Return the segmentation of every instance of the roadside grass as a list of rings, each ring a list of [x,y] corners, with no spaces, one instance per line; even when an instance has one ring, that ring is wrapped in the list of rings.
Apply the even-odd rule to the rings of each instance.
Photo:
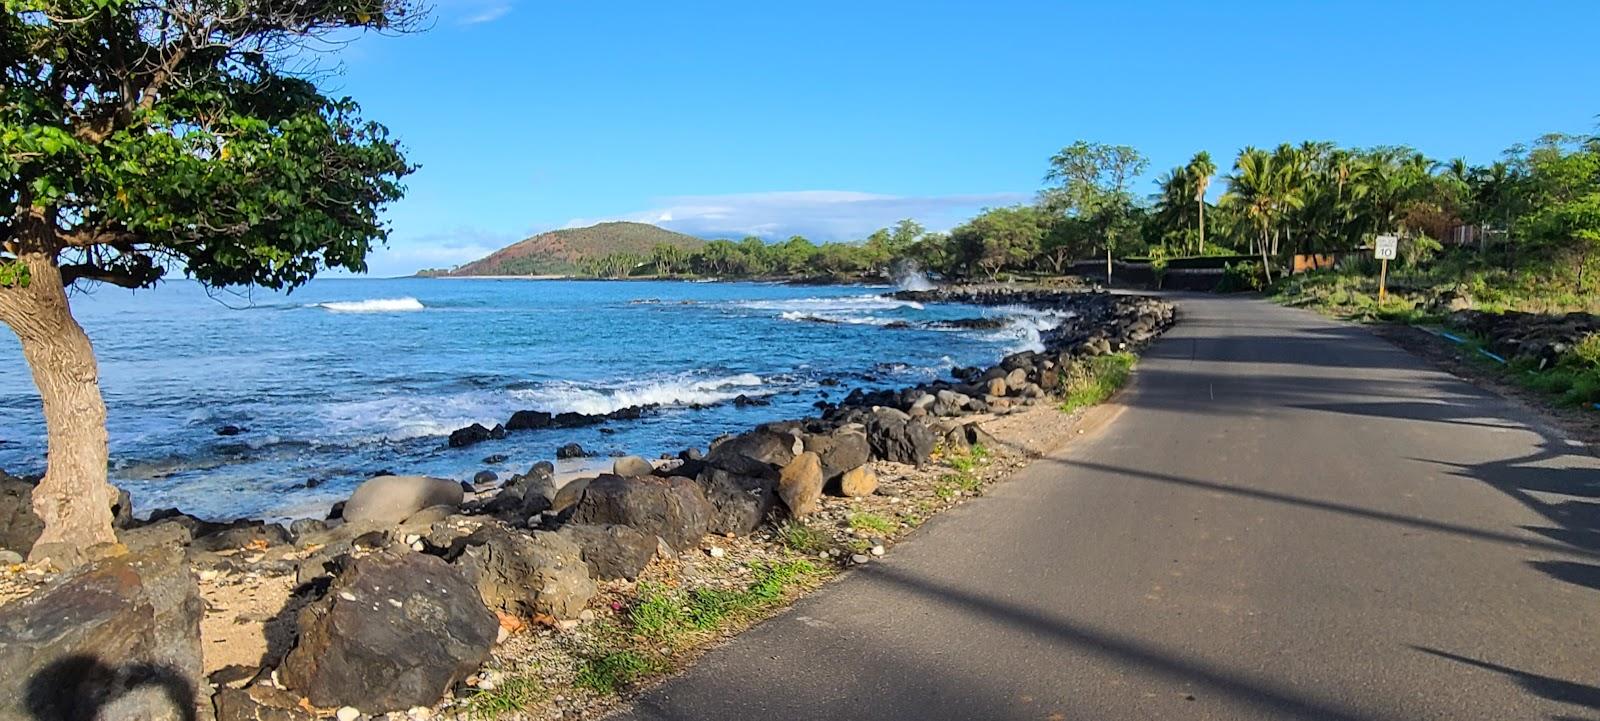
[[[1554,313],[1595,308],[1596,299],[1581,297],[1560,287],[1543,288],[1531,277],[1513,277],[1488,273],[1470,273],[1453,282],[1442,282],[1419,289],[1400,286],[1381,303],[1376,300],[1376,280],[1359,275],[1343,273],[1314,273],[1283,280],[1272,298],[1285,305],[1305,307],[1348,320],[1445,328],[1456,337],[1475,365],[1512,383],[1545,396],[1552,405],[1593,408],[1600,400],[1600,335],[1588,335],[1553,363],[1541,368],[1535,359],[1513,358],[1502,364],[1480,352],[1489,349],[1487,339],[1476,338],[1451,326],[1447,314],[1431,309],[1422,299],[1451,291],[1472,298],[1476,308],[1493,314],[1513,310],[1537,313]]]
[[[887,534],[894,532],[898,527],[898,523],[877,514],[867,512],[851,513],[848,519],[848,524],[852,530],[873,532]]]
[[[777,530],[777,535],[786,548],[803,555],[813,555],[828,549],[832,542],[825,532],[811,527],[801,520],[792,519],[784,522]]]
[[[546,696],[546,691],[542,684],[534,678],[519,676],[512,676],[502,680],[492,689],[480,689],[473,692],[464,702],[463,712],[466,717],[477,719],[496,719],[508,714],[525,710]]]
[[[581,653],[573,684],[601,695],[612,695],[643,680],[673,669],[672,655],[729,628],[754,621],[798,595],[824,582],[831,571],[802,558],[774,562],[750,564],[753,578],[745,587],[729,589],[706,587],[675,589],[659,584],[641,584],[637,601],[627,611],[621,624],[597,625],[588,648]]]
[[[1063,399],[1059,407],[1064,412],[1072,412],[1082,408],[1098,404],[1106,400],[1127,382],[1137,358],[1132,353],[1118,352],[1089,359],[1069,372]]]

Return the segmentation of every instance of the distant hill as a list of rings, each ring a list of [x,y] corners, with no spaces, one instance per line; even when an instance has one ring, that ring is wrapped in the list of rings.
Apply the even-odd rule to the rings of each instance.
[[[697,250],[705,244],[704,240],[648,224],[632,222],[608,222],[586,227],[551,231],[528,238],[496,251],[485,257],[449,271],[428,271],[428,275],[451,277],[511,275],[564,275],[576,273],[578,262],[586,258],[602,257],[614,253],[626,253],[646,256],[659,244],[665,243],[691,251]]]

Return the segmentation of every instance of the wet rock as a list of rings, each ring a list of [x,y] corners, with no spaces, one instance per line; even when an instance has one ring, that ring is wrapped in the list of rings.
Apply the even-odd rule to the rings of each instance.
[[[649,461],[637,456],[624,456],[616,459],[613,465],[613,473],[620,476],[631,477],[651,475],[655,469]]]
[[[88,721],[188,721],[211,718],[210,700],[204,696],[199,624],[204,604],[181,547],[158,547],[94,562],[52,586],[6,605],[0,617],[0,719],[68,719]]]
[[[792,460],[796,454],[797,438],[788,434],[759,429],[758,430],[735,436],[714,445],[704,461],[707,465],[740,475],[776,478],[780,470]]]
[[[778,486],[778,494],[792,515],[798,517],[808,515],[816,511],[822,494],[824,479],[820,458],[816,452],[807,451],[800,454],[781,471]]]
[[[488,607],[514,616],[530,618],[541,613],[559,619],[573,619],[597,592],[579,546],[567,537],[552,532],[538,531],[528,534],[513,531],[489,523],[466,537],[462,554],[456,562],[474,582],[481,598]]]
[[[557,533],[573,543],[580,549],[583,562],[587,565],[592,577],[605,580],[624,579],[634,581],[656,553],[656,539],[628,526],[613,524],[600,525],[566,524]]]
[[[498,474],[493,471],[487,470],[483,470],[476,473],[473,478],[472,485],[475,487],[490,487],[499,482]]]
[[[453,448],[460,448],[470,446],[487,440],[504,438],[506,434],[506,427],[498,424],[493,428],[486,428],[481,424],[475,423],[469,426],[453,431],[448,438],[448,445]]]
[[[589,457],[595,455],[585,450],[581,445],[574,443],[569,443],[559,447],[555,454],[557,459],[568,459]]]
[[[844,496],[851,497],[868,496],[875,492],[878,486],[878,480],[874,472],[868,466],[862,466],[846,472],[840,477],[840,491]]]
[[[613,475],[602,475],[588,485],[577,505],[573,520],[578,523],[628,525],[644,533],[661,537],[672,547],[680,550],[687,549],[705,535],[715,510],[707,500],[701,486],[687,478],[675,477],[668,478],[654,477],[626,478]]]
[[[505,425],[506,430],[536,430],[551,427],[553,418],[552,414],[546,412],[530,410],[515,411]]]
[[[362,483],[344,504],[342,516],[348,523],[367,523],[383,525],[395,525],[414,513],[426,507],[438,505],[459,506],[465,497],[460,485],[454,481],[422,476],[378,476]]]
[[[248,431],[245,427],[229,424],[218,427],[214,433],[219,436],[230,437],[239,435]]]
[[[327,708],[348,705],[371,710],[395,710],[433,704],[486,661],[500,629],[496,617],[485,606],[464,572],[434,556],[401,550],[386,551],[351,560],[322,598],[303,608],[298,617],[298,640],[279,668],[280,679],[290,690],[307,697],[312,705]]]
[[[714,510],[707,527],[711,533],[745,535],[759,527],[777,502],[777,483],[774,479],[758,476],[743,476],[715,468],[705,467],[696,478]]]

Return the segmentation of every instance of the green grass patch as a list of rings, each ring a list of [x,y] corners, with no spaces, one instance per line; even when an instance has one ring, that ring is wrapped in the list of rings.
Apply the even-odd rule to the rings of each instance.
[[[868,512],[852,513],[848,519],[849,526],[854,530],[888,534],[898,529],[898,523],[873,513]]]
[[[1104,402],[1126,383],[1137,358],[1132,353],[1120,352],[1091,358],[1070,373],[1060,409],[1066,413]]]
[[[492,689],[482,689],[474,691],[465,701],[463,711],[466,716],[477,719],[493,719],[508,714],[526,710],[545,696],[545,688],[534,678],[513,676],[504,679]]]
[[[647,677],[666,670],[665,663],[632,649],[621,649],[608,651],[581,660],[574,681],[574,685],[604,695],[610,695]]]
[[[831,540],[827,534],[820,530],[811,527],[802,521],[794,520],[785,521],[778,529],[777,533],[779,540],[789,549],[801,554],[812,555],[828,549],[831,544]]]
[[[793,590],[809,585],[823,575],[823,570],[804,558],[753,565],[754,579],[744,588],[730,589],[703,587],[685,591],[674,591],[658,585],[652,585],[641,590],[640,598],[628,612],[628,623],[634,635],[654,644],[664,643],[670,646],[681,646],[695,638],[699,632],[713,631],[730,622],[748,620],[785,600]]]

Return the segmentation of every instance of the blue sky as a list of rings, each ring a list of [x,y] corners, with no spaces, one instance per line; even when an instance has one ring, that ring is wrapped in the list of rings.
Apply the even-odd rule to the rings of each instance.
[[[341,66],[322,85],[360,100],[368,116],[389,126],[423,168],[408,180],[409,195],[389,211],[391,245],[371,258],[373,275],[391,275],[460,263],[538,231],[611,219],[642,220],[701,235],[853,239],[904,216],[945,229],[982,207],[1024,201],[1039,189],[1048,155],[1077,139],[1134,145],[1151,158],[1149,178],[1207,148],[1225,168],[1240,146],[1315,139],[1356,146],[1405,142],[1435,157],[1490,161],[1505,147],[1550,131],[1590,130],[1600,109],[1600,2],[1499,2],[949,2],[667,3],[439,0],[430,31],[410,36],[363,38],[328,60]]]

